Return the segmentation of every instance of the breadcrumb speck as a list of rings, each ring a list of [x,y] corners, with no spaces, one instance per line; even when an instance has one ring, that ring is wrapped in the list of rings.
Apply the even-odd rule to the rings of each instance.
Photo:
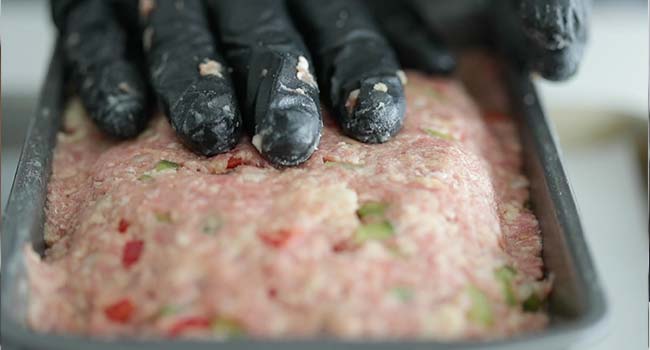
[[[345,106],[345,107],[349,114],[352,114],[357,104],[358,98],[360,91],[359,89],[354,89],[356,90],[351,91],[346,101]]]
[[[402,85],[406,85],[408,83],[408,79],[404,71],[402,70],[398,70],[396,73],[397,76],[400,80],[402,84]]]
[[[376,91],[387,92],[388,90],[388,88],[386,84],[382,83],[376,83],[375,85],[374,83],[373,89]]]
[[[144,30],[143,35],[143,46],[146,51],[148,51],[151,49],[154,32],[152,27],[148,27]]]
[[[296,67],[297,73],[297,78],[302,81],[310,85],[311,86],[316,87],[317,83],[312,75],[309,70],[309,63],[304,56],[298,56],[298,63]]]
[[[131,87],[126,82],[122,82],[118,84],[118,89],[121,91],[126,93],[130,93],[131,91]]]
[[[260,153],[262,152],[261,148],[262,142],[262,136],[259,134],[257,134],[253,136],[252,141],[251,141],[253,145]]]
[[[219,77],[219,78],[223,78],[223,76],[222,72],[223,68],[221,64],[218,62],[213,60],[207,59],[206,59],[201,63],[199,65],[199,71],[201,76],[213,75]]]
[[[177,235],[176,236],[176,242],[181,246],[189,246],[192,242],[191,238],[185,233],[181,233]]]

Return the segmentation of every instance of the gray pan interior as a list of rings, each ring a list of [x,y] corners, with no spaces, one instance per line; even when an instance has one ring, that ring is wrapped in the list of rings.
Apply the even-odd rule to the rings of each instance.
[[[42,237],[44,218],[44,205],[48,180],[51,173],[52,152],[60,124],[63,99],[64,74],[58,49],[53,57],[41,95],[40,105],[30,124],[10,196],[2,221],[2,289],[1,334],[2,346],[4,350],[73,349],[228,349],[235,350],[256,348],[285,350],[300,349],[392,349],[563,349],[602,329],[606,308],[603,292],[587,248],[572,193],[562,166],[555,136],[543,112],[537,94],[528,76],[511,68],[506,79],[513,104],[513,110],[519,122],[525,160],[525,171],[531,182],[532,207],[540,222],[544,245],[543,255],[547,272],[555,275],[554,288],[549,300],[550,326],[541,332],[521,335],[511,339],[488,342],[457,342],[451,343],[412,341],[368,341],[352,342],[333,339],[289,340],[236,340],[224,342],[125,339],[109,340],[35,333],[24,324],[28,294],[22,248],[30,243],[41,253],[44,247]]]

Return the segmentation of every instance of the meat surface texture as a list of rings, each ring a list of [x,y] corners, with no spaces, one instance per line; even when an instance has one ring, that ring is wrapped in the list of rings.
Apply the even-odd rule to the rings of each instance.
[[[400,338],[445,340],[502,338],[543,328],[549,319],[542,305],[551,285],[544,275],[538,222],[528,207],[528,181],[522,173],[521,151],[516,128],[500,98],[498,84],[485,84],[488,103],[476,104],[459,80],[428,77],[415,72],[407,72],[407,113],[404,128],[391,142],[370,146],[345,137],[327,115],[321,145],[308,162],[296,168],[274,169],[262,159],[247,138],[229,153],[207,158],[194,155],[180,144],[163,115],[154,116],[147,130],[133,141],[119,142],[101,136],[75,98],[69,102],[55,155],[46,208],[46,241],[49,247],[43,259],[26,247],[30,286],[29,325],[38,331],[102,336],[224,338],[234,337],[289,338],[328,336],[347,338]],[[495,65],[483,61],[482,71],[498,70]]]

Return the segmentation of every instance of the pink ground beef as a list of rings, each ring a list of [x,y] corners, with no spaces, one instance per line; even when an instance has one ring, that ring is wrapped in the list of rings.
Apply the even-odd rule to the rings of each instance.
[[[43,260],[27,248],[31,290],[28,323],[38,331],[107,336],[228,337],[244,335],[255,337],[304,337],[327,335],[350,338],[365,337],[429,338],[442,340],[499,338],[543,328],[549,319],[543,310],[531,311],[548,294],[551,283],[543,279],[540,232],[534,215],[524,206],[528,198],[528,182],[522,174],[521,151],[514,124],[504,113],[503,106],[481,111],[458,81],[432,78],[410,71],[406,88],[407,114],[404,129],[389,143],[367,146],[342,135],[328,116],[320,147],[301,167],[277,170],[265,162],[246,138],[231,152],[210,158],[198,157],[181,146],[163,116],[156,116],[147,130],[135,140],[117,143],[99,134],[75,99],[70,102],[55,153],[54,168],[49,186],[45,237],[49,247]]]

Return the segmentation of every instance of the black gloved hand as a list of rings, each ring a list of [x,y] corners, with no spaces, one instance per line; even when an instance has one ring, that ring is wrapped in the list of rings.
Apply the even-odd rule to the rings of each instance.
[[[401,129],[405,107],[400,67],[388,41],[396,48],[402,65],[432,73],[449,73],[455,67],[455,60],[430,27],[412,2],[368,0],[290,0],[288,10],[283,0],[141,0],[139,8],[136,0],[52,0],[53,18],[63,36],[65,59],[73,72],[82,101],[99,127],[110,135],[124,138],[136,136],[147,124],[147,84],[149,80],[173,128],[188,147],[201,154],[212,155],[227,151],[238,142],[243,123],[253,136],[253,142],[264,157],[276,165],[295,165],[307,160],[319,142],[322,126],[317,85],[313,78],[313,65],[295,22],[314,53],[320,85],[325,87],[325,97],[345,133],[359,141],[373,143],[386,141]],[[494,16],[498,43],[518,62],[550,79],[563,79],[575,72],[586,38],[587,0],[473,0],[469,6],[487,4]],[[235,83],[231,82],[226,63],[234,69]],[[378,20],[370,18],[368,6]],[[438,6],[447,6],[448,2],[437,2]],[[437,4],[427,0],[419,3]]]
[[[141,0],[139,6],[132,0],[52,0],[53,16],[63,38],[66,61],[73,72],[81,99],[98,126],[108,134],[123,138],[136,136],[147,124],[147,80],[151,84],[173,128],[188,147],[200,154],[211,155],[227,151],[237,143],[243,124],[250,130],[253,143],[265,158],[277,165],[295,165],[307,160],[318,144],[322,127],[319,102],[319,91],[309,53],[294,22],[298,24],[314,53],[320,84],[325,87],[325,96],[344,132],[357,140],[370,143],[385,142],[400,130],[404,116],[405,104],[399,64],[395,55],[361,0],[295,0],[288,10],[283,0],[212,1],[190,0]],[[233,84],[227,67],[232,67]]]
[[[543,77],[550,80],[564,80],[575,74],[582,58],[588,34],[588,22],[591,5],[591,0],[494,0],[495,5],[492,13],[497,34],[497,42],[507,55],[516,59],[518,63],[530,71],[539,73]]]
[[[427,27],[435,27],[454,40],[490,42],[497,48],[514,64],[525,70],[538,73],[545,78],[551,80],[564,80],[573,75],[578,68],[588,36],[588,22],[591,4],[591,0],[465,0],[461,1],[411,0],[401,0],[400,5],[416,9],[412,11],[419,20],[410,22],[413,27],[422,24]],[[427,46],[426,40],[422,40],[413,30],[399,30],[399,28],[408,28],[408,24],[396,25],[392,22],[383,22],[391,25],[384,25],[388,37],[398,36],[404,38],[401,45],[420,46]],[[419,59],[428,55],[400,55],[400,60],[407,62],[408,58]],[[399,13],[382,4],[376,6],[388,13]],[[379,4],[385,2],[368,0],[368,4]],[[400,46],[395,45],[399,53]],[[392,42],[401,42],[397,39]]]

